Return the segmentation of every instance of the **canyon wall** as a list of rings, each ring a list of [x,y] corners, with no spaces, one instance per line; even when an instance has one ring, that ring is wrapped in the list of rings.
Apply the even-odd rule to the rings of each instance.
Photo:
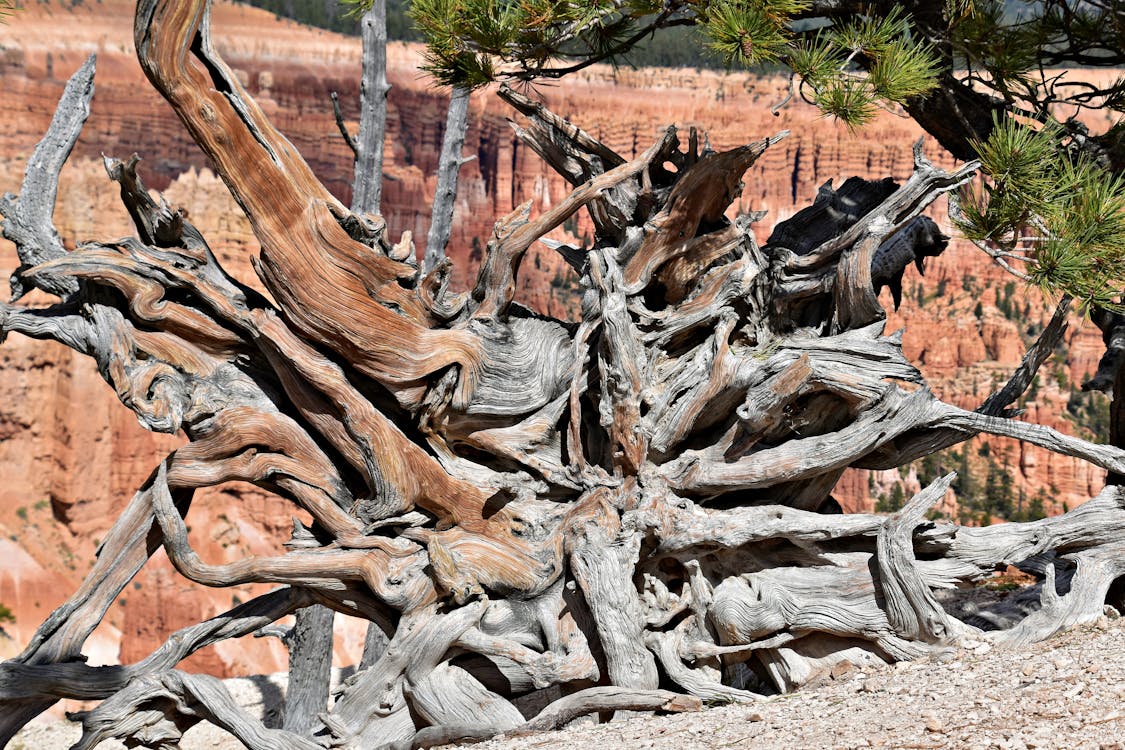
[[[148,87],[132,53],[132,6],[123,0],[28,4],[0,28],[0,70],[6,95],[0,99],[0,186],[17,190],[26,159],[46,128],[65,79],[91,51],[99,55],[92,115],[62,178],[56,222],[67,245],[130,234],[129,220],[101,166],[101,153],[123,158],[137,151],[146,183],[186,210],[228,268],[246,283],[257,285],[247,260],[257,249],[248,224],[163,101]],[[75,588],[114,517],[162,456],[183,441],[143,431],[116,401],[89,361],[62,347],[14,336],[0,350],[0,600],[17,614],[0,643],[0,659],[26,643],[36,625]],[[808,202],[823,181],[857,175],[906,179],[912,168],[910,144],[922,134],[910,120],[888,112],[857,134],[819,117],[815,109],[797,102],[771,115],[785,88],[781,79],[688,70],[618,70],[600,67],[536,90],[554,110],[571,118],[628,157],[645,149],[665,124],[699,127],[719,150],[785,129],[792,131],[747,174],[738,210],[769,210],[758,236]],[[975,406],[1017,365],[1026,344],[1050,314],[1050,304],[1016,285],[975,248],[956,241],[942,257],[931,261],[924,279],[909,271],[902,311],[891,314],[888,331],[905,325],[904,349],[940,395],[963,406]],[[218,4],[213,25],[222,52],[248,88],[329,188],[347,203],[352,159],[333,122],[328,92],[338,91],[349,125],[356,130],[360,50],[359,41],[277,20],[270,14],[243,6]],[[457,286],[468,286],[495,220],[530,198],[538,212],[561,198],[568,186],[513,137],[507,107],[489,90],[474,94],[459,189],[451,248]],[[392,43],[384,212],[394,239],[407,230],[424,242],[445,115],[445,97],[417,73],[418,49]],[[220,612],[256,594],[256,589],[212,591],[185,584],[159,554],[126,591],[87,652],[93,663],[140,659],[177,627]],[[193,542],[207,560],[219,562],[278,549],[291,527],[292,506],[252,487],[234,486],[201,494],[188,517]],[[974,473],[1000,466],[1022,498],[1042,498],[1048,511],[1072,507],[1099,490],[1104,475],[1080,462],[1001,440],[977,440],[966,450]],[[1076,318],[1060,351],[1025,404],[1030,419],[1070,432],[1081,429],[1066,408],[1081,415],[1102,406],[1097,395],[1075,400],[1074,387],[1095,368],[1101,350],[1098,330]],[[541,246],[523,264],[518,299],[544,312],[563,316],[576,307],[570,270]],[[198,653],[187,667],[226,675],[276,670],[284,664],[285,652],[276,641],[244,639]],[[896,472],[849,472],[835,493],[846,510],[869,509],[897,485],[909,492],[932,466]],[[339,627],[337,656],[342,664],[356,658],[363,629],[353,622]],[[577,242],[592,231],[582,215],[559,232]],[[0,276],[17,266],[13,247],[0,243]],[[953,162],[931,142],[927,153],[945,167]],[[962,510],[952,494],[941,508],[953,516]],[[933,215],[944,221],[944,204]]]

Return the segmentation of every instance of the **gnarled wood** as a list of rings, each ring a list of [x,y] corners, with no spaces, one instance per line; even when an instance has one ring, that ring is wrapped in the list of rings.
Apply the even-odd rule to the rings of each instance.
[[[948,615],[942,608],[919,571],[913,548],[914,530],[924,522],[925,514],[943,496],[955,478],[955,474],[949,474],[931,484],[909,501],[907,505],[885,522],[878,536],[876,554],[879,570],[878,585],[883,597],[883,605],[892,626],[902,638],[937,643],[949,642],[957,636],[969,634],[972,629]]]
[[[750,666],[786,691],[841,662],[872,663],[912,658],[954,645],[964,634],[1018,646],[1097,616],[1108,589],[1122,574],[1125,490],[1114,487],[1059,518],[976,529],[925,520],[926,510],[948,491],[950,477],[929,486],[893,516],[830,514],[832,487],[848,466],[893,467],[982,432],[1012,437],[1125,474],[1125,452],[1010,418],[1009,411],[1063,333],[1067,299],[1009,382],[973,413],[938,401],[902,354],[900,335],[884,335],[878,290],[889,286],[897,306],[903,270],[944,250],[947,239],[923,212],[935,198],[972,178],[974,163],[945,173],[915,152],[915,173],[903,184],[849,179],[779,226],[762,248],[751,237],[758,214],[727,215],[745,171],[780,135],[717,154],[667,128],[639,157],[626,159],[568,120],[510,89],[500,95],[528,118],[516,134],[575,187],[541,215],[529,203],[498,222],[472,292],[451,291],[448,261],[423,276],[412,263],[409,235],[392,246],[368,203],[350,212],[333,198],[238,83],[211,45],[207,1],[139,0],[135,42],[145,72],[216,167],[262,244],[256,266],[270,299],[230,279],[186,215],[144,189],[135,158],[105,161],[139,236],[66,252],[49,222],[58,172],[89,106],[92,63],[75,74],[24,182],[24,195],[0,203],[22,259],[14,291],[36,286],[60,298],[47,308],[0,304],[0,332],[54,340],[92,357],[104,379],[149,430],[184,433],[189,443],[163,459],[108,534],[82,587],[42,625],[21,655],[0,665],[0,744],[59,697],[104,701],[83,716],[83,748],[113,736],[128,743],[173,746],[189,725],[203,719],[227,728],[250,748],[411,747],[553,728],[588,712],[696,709],[707,700],[753,700],[770,689],[745,678]],[[176,672],[176,664],[199,648],[228,638],[279,633],[275,620],[313,603],[371,621],[390,641],[363,661],[329,710],[322,694],[284,730],[267,729],[237,708],[217,681]],[[84,642],[149,556],[162,547],[183,576],[209,586],[273,582],[286,587],[175,634],[149,658],[122,667],[89,667],[77,661]],[[195,488],[250,481],[310,513],[282,554],[213,563],[191,549],[184,519]],[[575,323],[537,315],[513,302],[520,262],[533,243],[584,208],[596,228],[589,248],[552,245],[579,274],[582,317]],[[1044,576],[1039,612],[991,618],[1005,629],[983,633],[944,610],[935,589],[974,583],[1002,565],[1021,565]],[[1056,567],[1071,590],[1055,590]],[[661,681],[695,697],[656,689]],[[313,672],[295,657],[296,676]]]
[[[83,65],[68,81],[45,138],[38,145],[28,161],[19,197],[6,192],[0,200],[0,213],[5,217],[2,226],[3,236],[15,244],[21,265],[11,279],[12,302],[17,301],[28,290],[19,272],[45,261],[60,257],[66,252],[53,223],[53,213],[56,201],[59,175],[76,142],[90,111],[95,70],[95,56],[91,55]],[[49,293],[65,296],[76,292],[77,286],[73,279],[44,279],[42,288]]]

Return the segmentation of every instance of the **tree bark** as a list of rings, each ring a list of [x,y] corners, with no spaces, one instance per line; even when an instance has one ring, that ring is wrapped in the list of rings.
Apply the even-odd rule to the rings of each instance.
[[[468,124],[468,107],[470,99],[470,90],[459,87],[453,87],[447,114],[438,168],[438,176],[423,264],[424,274],[432,271],[445,256],[445,251],[451,235],[459,170],[463,162],[462,149]]]
[[[296,614],[296,621],[288,642],[290,653],[289,668],[290,680],[286,694],[285,708],[282,728],[302,736],[311,736],[317,727],[316,716],[327,709],[331,676],[332,654],[332,640],[334,612],[321,604],[299,610]]]
[[[387,109],[387,96],[390,89],[386,76],[386,0],[374,0],[371,8],[363,13],[360,23],[363,53],[360,89],[360,123],[356,146],[355,171],[351,211],[356,214],[380,215],[381,211],[381,196]]]

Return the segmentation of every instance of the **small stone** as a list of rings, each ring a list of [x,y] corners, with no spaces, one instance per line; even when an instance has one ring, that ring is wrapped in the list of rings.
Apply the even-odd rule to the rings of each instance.
[[[1075,698],[1085,690],[1087,686],[1085,682],[1078,682],[1075,686],[1062,695],[1064,700],[1069,700]]]
[[[750,713],[747,717],[747,720],[751,722],[760,722],[764,720],[764,716],[759,712],[755,711]]]
[[[930,717],[925,722],[925,728],[928,732],[937,733],[942,733],[944,730],[944,725],[937,717]]]
[[[1023,664],[1021,671],[1024,676],[1029,676],[1037,670],[1037,665],[1031,662]]]
[[[982,643],[974,648],[973,649],[973,654],[978,656],[986,654],[992,650],[992,645],[988,643]]]
[[[1100,630],[1109,630],[1109,618],[1104,614],[1098,618],[1095,623],[1095,627]]]

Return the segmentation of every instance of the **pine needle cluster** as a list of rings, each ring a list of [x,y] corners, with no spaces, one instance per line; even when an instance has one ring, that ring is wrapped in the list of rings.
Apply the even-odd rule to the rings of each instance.
[[[810,99],[824,112],[853,127],[864,124],[874,117],[880,103],[905,103],[909,98],[922,95],[936,87],[939,68],[938,59],[929,45],[913,39],[909,27],[896,6],[887,16],[854,16],[817,34],[814,38],[798,45],[786,61],[811,92]]]
[[[1119,299],[1125,286],[1125,176],[1112,174],[1083,155],[1074,153],[1066,130],[1055,121],[1036,127],[1008,118],[998,120],[989,138],[976,144],[986,178],[961,196],[957,224],[965,236],[1002,257],[1025,264],[1024,276],[1048,294],[1073,296],[1091,306],[1120,310]]]
[[[658,0],[585,0],[581,2],[560,2],[556,0],[413,0],[410,15],[427,40],[426,68],[439,84],[473,89],[504,78],[531,80],[538,77],[556,77],[568,71],[568,66],[556,67],[558,61],[576,61],[580,66],[585,61],[609,60],[628,51],[643,35],[636,35],[645,20],[659,17],[662,25],[669,15]]]
[[[813,11],[810,0],[595,0],[580,3],[555,0],[415,0],[410,13],[427,40],[427,69],[440,84],[474,88],[499,79],[532,80],[557,77],[597,61],[626,61],[629,50],[659,29],[687,25],[700,28],[710,49],[730,66],[789,66],[800,83],[800,93],[825,112],[855,127],[872,119],[879,106],[902,103],[937,86],[938,60],[929,44],[915,38],[901,12],[894,6],[888,15],[852,15],[810,31],[797,22]]]

